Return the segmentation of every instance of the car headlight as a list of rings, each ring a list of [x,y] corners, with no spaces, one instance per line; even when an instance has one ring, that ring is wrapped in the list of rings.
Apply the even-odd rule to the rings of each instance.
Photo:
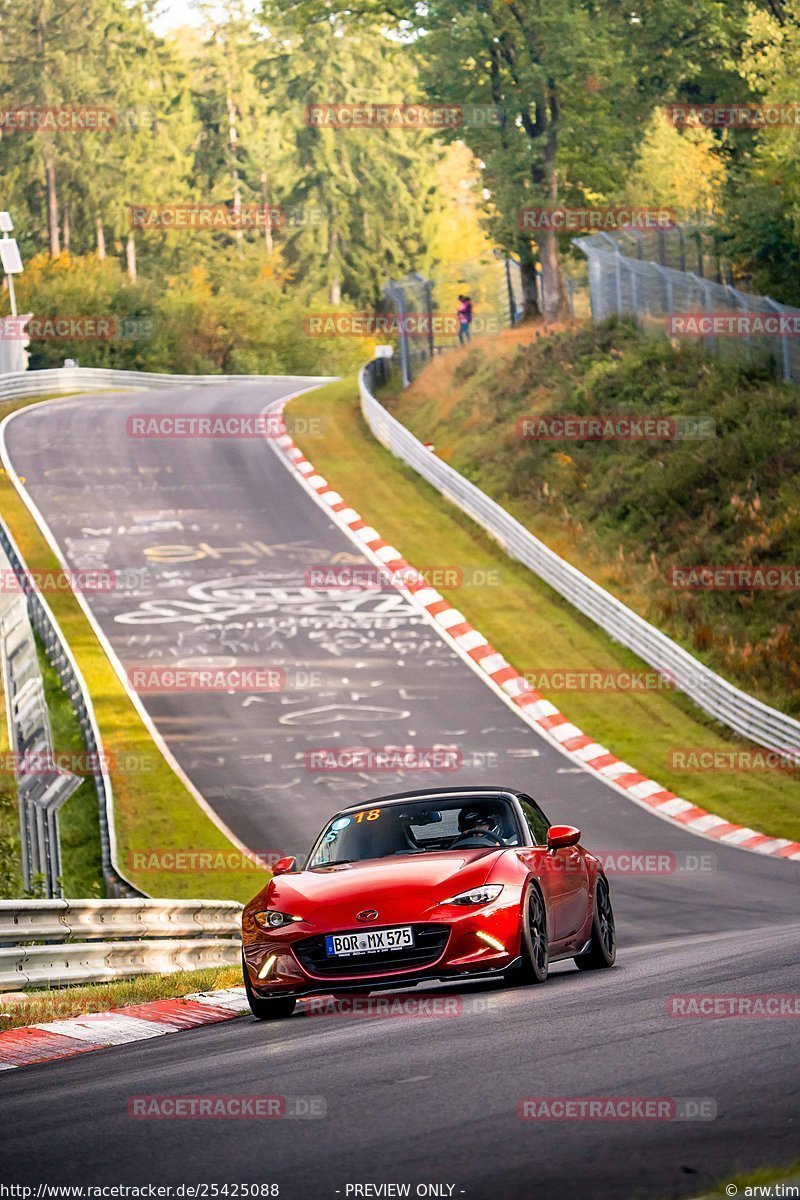
[[[277,910],[265,910],[253,914],[255,922],[263,929],[268,930],[273,930],[281,928],[294,922],[302,921],[302,917],[292,915],[281,912]]]
[[[503,885],[484,885],[461,893],[441,903],[466,906],[487,904],[497,899],[503,889]]]

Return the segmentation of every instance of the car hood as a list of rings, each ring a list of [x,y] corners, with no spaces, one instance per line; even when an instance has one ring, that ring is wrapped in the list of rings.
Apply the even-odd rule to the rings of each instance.
[[[362,909],[378,909],[377,923],[382,924],[398,920],[426,919],[431,909],[454,894],[485,883],[503,850],[489,847],[378,859],[275,877],[258,899],[270,907],[301,916],[313,924],[317,914],[324,910],[326,920],[352,922]]]

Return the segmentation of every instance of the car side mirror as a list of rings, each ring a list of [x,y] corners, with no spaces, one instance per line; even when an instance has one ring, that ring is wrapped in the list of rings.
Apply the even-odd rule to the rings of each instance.
[[[286,856],[276,861],[272,867],[272,875],[276,876],[295,871],[297,867],[297,859],[293,856]]]
[[[548,849],[553,850],[573,846],[579,843],[581,836],[581,832],[578,828],[566,825],[553,825],[548,829],[547,840]]]

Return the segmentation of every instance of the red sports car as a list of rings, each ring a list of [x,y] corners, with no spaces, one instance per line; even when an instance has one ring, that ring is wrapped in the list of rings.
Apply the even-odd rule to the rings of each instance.
[[[243,976],[252,1013],[259,1019],[290,1016],[298,997],[324,993],[385,990],[429,980],[452,981],[477,976],[502,975],[510,982],[533,984],[546,981],[550,961],[572,958],[580,969],[610,968],[615,961],[616,939],[608,882],[599,861],[579,845],[580,830],[550,823],[532,798],[516,790],[485,787],[412,791],[366,802],[341,810],[325,827],[300,870],[292,857],[275,863],[271,880],[243,910]]]

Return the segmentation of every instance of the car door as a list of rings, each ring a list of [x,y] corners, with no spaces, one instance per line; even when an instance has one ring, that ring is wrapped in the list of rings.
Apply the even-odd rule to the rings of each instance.
[[[552,850],[547,850],[547,833],[549,822],[533,800],[520,798],[521,807],[536,847],[525,851],[520,857],[537,874],[543,889],[550,921],[549,938],[550,942],[560,942],[576,936],[586,921],[589,902],[589,878],[583,850],[576,846],[565,847]]]

